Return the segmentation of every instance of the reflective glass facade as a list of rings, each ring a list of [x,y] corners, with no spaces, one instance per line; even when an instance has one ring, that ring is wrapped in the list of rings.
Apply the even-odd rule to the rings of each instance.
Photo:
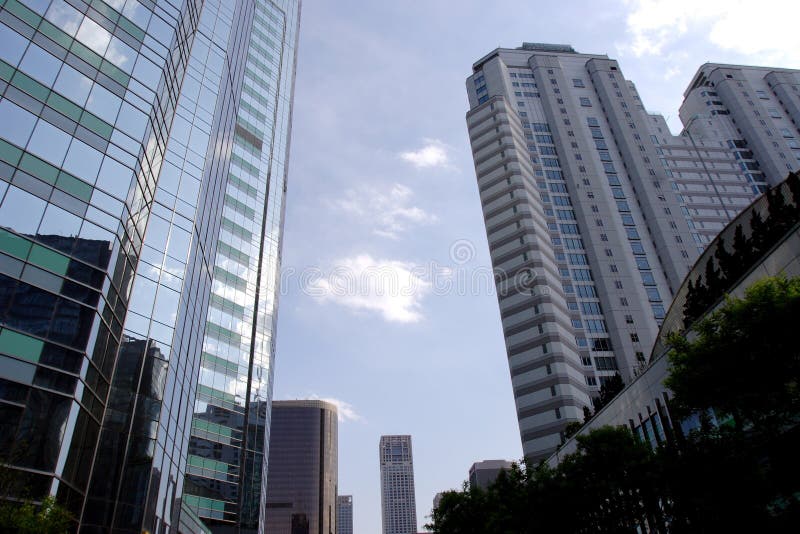
[[[318,400],[297,400],[293,401],[274,401],[272,409],[269,461],[270,465],[264,527],[267,534],[333,534],[337,532],[338,452],[338,418],[336,406],[327,402]]]
[[[0,337],[0,418],[3,461],[13,466],[17,494],[36,500],[50,493],[69,508],[84,532],[163,532],[214,516],[198,502],[221,476],[235,487],[224,500],[226,519],[256,528],[261,510],[263,456],[267,438],[276,290],[299,8],[297,0],[273,2],[206,0],[0,0]],[[202,433],[203,414],[228,410],[227,430]],[[232,447],[213,454],[227,431]],[[222,453],[228,466],[204,467]],[[179,520],[181,508],[190,520]]]

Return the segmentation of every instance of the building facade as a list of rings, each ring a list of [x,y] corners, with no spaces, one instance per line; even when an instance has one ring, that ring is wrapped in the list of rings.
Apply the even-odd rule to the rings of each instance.
[[[796,71],[762,75],[782,110],[772,133],[756,131],[747,139],[713,101],[700,112],[699,98],[708,99],[713,84],[732,85],[727,70],[698,75],[680,113],[686,127],[679,137],[671,134],[662,116],[648,114],[633,83],[625,79],[617,62],[603,55],[580,54],[569,46],[528,43],[517,49],[497,49],[475,63],[466,84],[470,107],[467,122],[493,265],[524,455],[537,461],[546,458],[564,440],[563,429],[570,422],[580,420],[606,379],[618,372],[629,383],[646,365],[645,355],[654,343],[667,306],[697,256],[725,225],[771,184],[781,180],[797,161],[790,144],[798,132],[788,125],[797,107]],[[783,160],[795,163],[768,166],[755,148],[781,132]]]
[[[267,434],[257,432],[257,405],[268,419],[277,277],[299,11],[297,0],[234,2],[181,0],[149,1],[10,0],[0,3],[0,173],[0,419],[5,459],[19,484],[18,497],[38,500],[50,493],[70,510],[82,532],[186,531],[221,510],[232,523],[256,531],[263,509],[262,466]],[[208,414],[210,407],[229,408],[241,415],[236,425],[201,428],[212,443],[239,442],[226,470],[212,455],[192,453],[193,413]],[[208,487],[232,479],[242,489],[217,502]]]
[[[501,472],[511,470],[512,466],[512,462],[505,460],[484,460],[473,464],[469,470],[469,481],[470,487],[486,490],[494,483]]]
[[[341,495],[337,497],[336,526],[336,530],[337,534],[353,534],[353,497],[350,495]]]
[[[381,437],[379,445],[379,457],[381,480],[382,528],[383,534],[416,534],[417,525],[412,446],[410,435],[386,435]]]
[[[673,445],[678,437],[700,427],[700,420],[696,415],[682,420],[673,417],[669,410],[673,392],[664,384],[670,373],[669,348],[666,342],[667,335],[674,332],[688,332],[693,324],[709,315],[725,302],[726,294],[741,299],[749,287],[765,277],[782,275],[788,278],[800,276],[800,186],[796,185],[794,189],[785,181],[774,188],[773,192],[783,197],[784,204],[794,209],[781,215],[790,219],[782,224],[789,230],[772,237],[772,241],[761,247],[769,252],[753,257],[747,257],[743,251],[736,251],[734,246],[737,229],[746,240],[754,238],[754,228],[750,225],[754,211],[769,224],[770,204],[764,195],[743,210],[718,235],[699,258],[678,291],[662,326],[658,341],[653,347],[648,368],[596,414],[547,461],[554,468],[565,455],[573,453],[577,450],[577,437],[607,425],[628,427],[639,439],[654,448],[667,444]],[[695,284],[706,276],[709,260],[718,269],[723,269],[716,258],[718,246],[738,257],[737,268],[741,274],[723,277],[724,285],[699,317],[687,317],[687,302]],[[712,422],[716,422],[715,415],[711,413]],[[800,185],[800,179],[795,177],[795,183]]]
[[[335,405],[318,400],[273,401],[272,408],[266,502],[266,517],[263,526],[268,534],[336,534],[338,475],[338,413]]]
[[[742,170],[746,173],[751,184],[763,190],[765,185],[773,186],[783,181],[788,173],[800,168],[800,70],[707,63],[701,66],[685,92],[680,114],[687,135],[696,140],[723,139],[726,145],[736,152]]]

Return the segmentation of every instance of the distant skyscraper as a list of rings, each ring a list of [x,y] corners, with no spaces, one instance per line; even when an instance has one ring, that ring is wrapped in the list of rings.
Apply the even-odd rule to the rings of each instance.
[[[647,114],[633,83],[624,78],[617,62],[603,55],[579,54],[569,46],[528,43],[517,49],[497,49],[476,62],[467,84],[470,107],[467,120],[492,261],[497,273],[497,290],[524,454],[536,461],[547,457],[563,439],[566,424],[579,420],[604,381],[618,371],[627,382],[641,370],[673,294],[705,244],[763,189],[764,177],[745,162],[753,157],[721,127],[708,135],[671,135],[662,116]],[[790,86],[780,86],[788,111],[797,98]]]
[[[263,526],[267,534],[336,534],[338,467],[338,426],[336,405],[320,400],[273,401],[267,481],[266,520]]]
[[[353,499],[351,495],[345,495],[343,496],[337,496],[336,527],[337,534],[353,534]]]
[[[789,172],[800,168],[800,70],[795,70],[708,63],[701,66],[684,94],[684,100],[679,112],[686,131],[694,139],[724,139],[727,146],[736,151],[738,159],[750,182],[755,185],[766,183],[773,186],[783,181]]]
[[[415,503],[415,492],[411,435],[387,435],[381,437],[379,447],[379,455],[381,478],[382,528],[383,534],[415,534],[417,530],[417,523]]]
[[[188,0],[144,1],[9,0],[0,3],[0,355],[0,449],[22,491],[35,501],[51,493],[74,514],[79,531],[120,533],[198,531],[199,521],[243,532],[256,532],[263,512],[263,466],[271,382],[274,322],[299,10],[299,0],[253,1]]]
[[[496,480],[499,475],[502,471],[509,471],[512,467],[512,462],[504,460],[485,460],[483,461],[474,463],[469,470],[469,483],[471,487],[480,488],[484,490],[488,489]]]
[[[443,496],[443,492],[439,492],[434,495],[433,502],[432,501],[433,506],[433,510],[435,510],[439,505]]]

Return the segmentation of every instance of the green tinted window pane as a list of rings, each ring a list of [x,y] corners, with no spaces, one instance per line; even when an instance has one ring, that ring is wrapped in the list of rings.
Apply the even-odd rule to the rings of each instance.
[[[118,23],[119,27],[135,38],[141,42],[145,36],[145,32],[133,23],[124,17],[121,17]]]
[[[23,151],[15,146],[1,139],[0,140],[0,159],[8,163],[13,166],[17,166],[23,153]]]
[[[64,115],[77,122],[80,120],[82,109],[78,106],[55,92],[52,92],[47,100],[47,104]]]
[[[7,0],[6,9],[25,22],[32,27],[36,28],[41,20],[41,18],[35,13],[15,0]]]
[[[0,352],[21,358],[34,363],[38,363],[44,344],[41,340],[7,329],[3,329],[0,333]]]
[[[223,217],[222,222],[222,227],[231,232],[235,236],[239,237],[247,241],[252,241],[253,235],[250,231],[234,222],[228,219]]]
[[[255,211],[251,208],[227,194],[226,193],[224,201],[225,205],[233,209],[244,216],[249,219],[255,218]]]
[[[258,190],[254,187],[240,179],[231,173],[229,173],[229,182],[233,184],[236,188],[254,198],[257,198]]]
[[[210,322],[207,322],[206,327],[206,333],[222,340],[229,341],[230,343],[237,344],[241,343],[241,335],[228,329]]]
[[[120,17],[119,13],[103,2],[99,0],[92,0],[91,6],[110,20],[116,23]]]
[[[90,49],[78,41],[74,41],[71,48],[71,52],[91,65],[98,69],[99,69],[102,62],[102,58]]]
[[[221,241],[218,241],[218,246],[217,250],[218,252],[244,266],[249,266],[250,258],[248,255],[240,251]]]
[[[240,290],[246,290],[247,286],[247,281],[215,265],[214,270],[214,275],[215,279],[221,282]]]
[[[46,20],[43,20],[38,30],[52,40],[66,49],[70,48],[74,40],[67,34]]]
[[[49,270],[57,274],[64,275],[66,274],[69,262],[68,258],[56,252],[36,244],[35,243],[28,259],[29,262]]]
[[[245,307],[212,292],[211,299],[211,303],[217,307],[217,308],[239,317],[243,317],[245,311]]]
[[[192,424],[193,428],[228,437],[232,437],[233,429],[211,422],[198,419],[193,419]]]
[[[11,79],[15,71],[15,69],[5,62],[0,59],[0,79],[5,80],[3,81],[9,82]]]
[[[257,168],[253,165],[249,163],[242,158],[236,154],[232,154],[231,160],[243,169],[251,174],[256,177],[259,176],[259,172]]]
[[[94,190],[92,186],[67,173],[62,171],[59,175],[57,183],[56,182],[57,187],[70,194],[87,202],[91,201],[91,197]]]
[[[113,129],[111,125],[85,110],[80,121],[81,124],[88,129],[93,132],[108,140],[110,139]]]
[[[14,76],[11,83],[21,90],[29,94],[40,101],[45,102],[50,92],[47,88],[37,82],[20,71],[17,71]]]
[[[19,167],[27,173],[44,181],[52,185],[55,184],[58,173],[58,169],[48,163],[29,153],[25,153],[22,158]]]
[[[0,229],[0,248],[4,252],[21,259],[26,259],[31,248],[31,241],[3,229]]]
[[[213,371],[217,371],[230,377],[235,377],[239,375],[239,368],[238,364],[234,363],[210,354],[203,352],[201,359],[201,364],[206,368]]]
[[[103,60],[100,70],[107,75],[125,87],[129,84],[130,78],[126,73],[117,67],[106,60]]]

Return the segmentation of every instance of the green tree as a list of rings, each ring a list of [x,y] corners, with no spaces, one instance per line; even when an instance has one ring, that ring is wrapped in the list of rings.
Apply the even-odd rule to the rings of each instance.
[[[795,333],[800,315],[800,278],[773,277],[761,280],[747,290],[743,299],[729,298],[722,307],[694,326],[696,337],[689,338],[674,333],[667,338],[672,348],[669,357],[672,368],[666,384],[675,394],[674,405],[681,416],[713,409],[719,414],[730,415],[740,431],[747,425],[758,431],[774,434],[789,422],[795,421],[800,410],[800,348]]]
[[[72,521],[71,515],[64,508],[57,504],[52,496],[47,496],[37,508],[29,502],[15,503],[4,501],[0,506],[0,532],[14,532],[20,534],[64,534],[68,532]]]

